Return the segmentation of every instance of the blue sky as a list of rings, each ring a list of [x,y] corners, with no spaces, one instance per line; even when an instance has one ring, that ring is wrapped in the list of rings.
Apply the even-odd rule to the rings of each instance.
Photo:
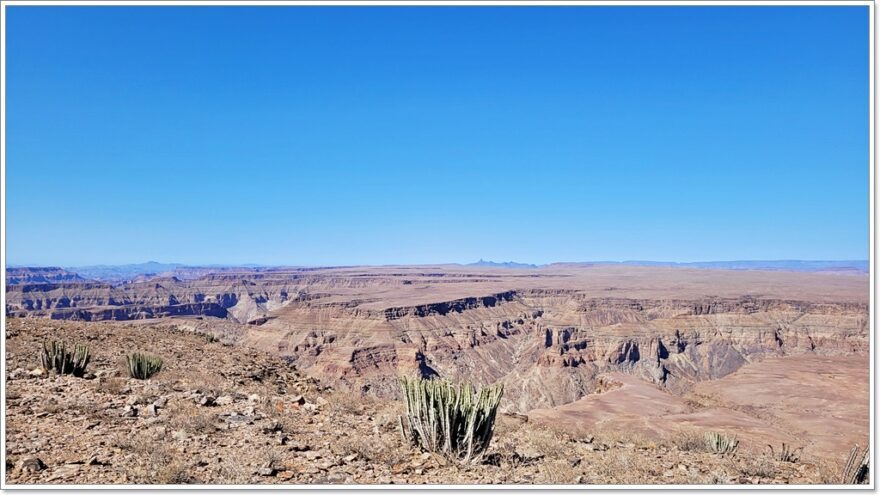
[[[503,8],[9,7],[7,11],[7,259],[10,264],[74,265],[147,261],[308,265],[467,262],[480,258],[529,262],[644,259],[679,261],[751,259],[866,259],[868,255],[868,7],[659,7]]]

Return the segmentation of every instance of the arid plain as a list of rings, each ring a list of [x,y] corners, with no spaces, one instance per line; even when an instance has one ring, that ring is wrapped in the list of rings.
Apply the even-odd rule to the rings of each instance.
[[[833,482],[853,445],[867,445],[869,421],[868,277],[865,273],[725,270],[559,263],[529,270],[448,265],[363,267],[182,270],[124,281],[88,281],[62,270],[11,269],[7,275],[7,481],[18,483],[175,483],[814,483]],[[498,432],[484,464],[461,469],[401,445],[396,426],[400,375],[436,376],[479,384],[504,383]],[[43,377],[36,371],[41,341],[51,338],[88,342],[94,356],[88,379]],[[168,367],[147,382],[126,379],[121,368],[124,353],[136,348],[162,356]],[[709,431],[738,436],[741,446],[735,456],[704,453],[693,439]],[[784,444],[800,449],[798,462],[781,462],[768,453]],[[160,445],[165,471],[149,470],[148,445]]]

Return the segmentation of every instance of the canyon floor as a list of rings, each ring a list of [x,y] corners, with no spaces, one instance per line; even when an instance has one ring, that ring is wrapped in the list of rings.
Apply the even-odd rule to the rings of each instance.
[[[197,483],[220,484],[284,483],[401,484],[776,484],[835,483],[852,445],[867,445],[869,426],[868,280],[864,275],[631,267],[557,266],[533,271],[452,267],[400,267],[226,271],[185,280],[169,277],[114,283],[81,280],[7,285],[6,368],[6,482],[12,484]],[[396,427],[402,409],[396,381],[403,374],[506,385],[495,437],[482,464],[461,466],[404,444]],[[93,355],[87,378],[45,376],[36,371],[41,343],[52,339],[88,343]],[[125,354],[137,349],[162,356],[166,367],[148,381],[129,379],[123,370]],[[734,454],[707,453],[702,437],[709,431],[737,436],[741,444]],[[770,455],[784,444],[799,449],[796,462],[784,462]]]

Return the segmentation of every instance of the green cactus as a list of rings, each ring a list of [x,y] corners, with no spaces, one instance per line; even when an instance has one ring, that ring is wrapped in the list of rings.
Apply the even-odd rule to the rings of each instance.
[[[707,449],[710,453],[725,454],[731,454],[736,451],[739,443],[735,436],[731,437],[715,432],[707,432],[705,438]]]
[[[47,372],[54,371],[59,374],[70,374],[76,377],[83,377],[90,358],[89,348],[81,344],[75,344],[73,352],[66,351],[66,344],[62,341],[54,341],[50,343],[43,342],[42,351],[40,355],[40,362],[42,369]]]
[[[401,433],[405,440],[427,452],[437,452],[448,458],[465,463],[478,463],[488,447],[494,432],[494,423],[498,406],[503,392],[503,386],[499,384],[476,390],[469,384],[454,384],[446,380],[427,380],[402,378],[401,383],[406,406],[406,415],[399,418]]]
[[[127,371],[130,377],[143,380],[149,378],[160,371],[164,361],[159,357],[138,353],[136,352],[126,356]]]

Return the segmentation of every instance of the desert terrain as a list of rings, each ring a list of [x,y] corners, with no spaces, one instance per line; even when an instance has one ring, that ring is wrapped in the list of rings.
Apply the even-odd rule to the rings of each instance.
[[[16,484],[139,483],[490,483],[593,484],[834,483],[852,446],[867,444],[869,423],[868,276],[859,272],[805,272],[575,264],[560,264],[534,268],[501,268],[452,265],[314,268],[246,268],[148,276],[125,280],[90,280],[70,271],[16,269],[8,272],[6,308],[7,482]],[[483,465],[460,467],[404,445],[397,430],[401,374],[505,386],[495,439]],[[36,370],[41,342],[51,339],[88,343],[94,357],[85,378],[42,376]],[[123,354],[138,349],[162,356],[168,366],[148,381],[128,379],[122,369]],[[734,454],[707,453],[698,439],[709,431],[737,436],[741,445]],[[797,462],[783,462],[769,455],[768,443],[778,450],[783,443],[800,449]]]

